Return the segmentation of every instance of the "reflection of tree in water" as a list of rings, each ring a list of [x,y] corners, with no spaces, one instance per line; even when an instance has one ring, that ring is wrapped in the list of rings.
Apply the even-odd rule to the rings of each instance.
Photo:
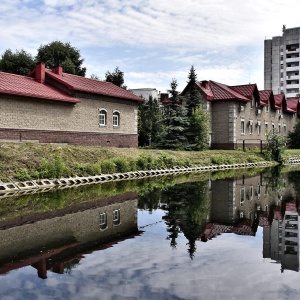
[[[154,189],[142,195],[139,195],[138,200],[138,208],[147,210],[151,213],[154,210],[158,208],[160,202],[161,196],[161,189],[157,188],[154,188]]]
[[[71,274],[73,269],[78,268],[76,267],[80,265],[80,259],[74,259],[74,260],[67,262],[64,263],[64,272],[65,274],[69,274],[69,275]]]
[[[208,187],[206,182],[196,182],[192,183],[183,183],[170,188],[162,193],[162,202],[168,204],[168,213],[165,219],[168,227],[167,230],[169,234],[167,238],[170,239],[171,248],[176,248],[177,243],[176,240],[180,231],[182,231],[187,239],[189,247],[188,250],[189,256],[193,259],[196,249],[196,241],[204,230],[204,225],[208,211],[207,212],[208,198]]]
[[[288,179],[289,183],[293,184],[296,194],[296,199],[297,207],[299,207],[300,197],[300,171],[296,171],[292,172],[289,172],[288,175]]]

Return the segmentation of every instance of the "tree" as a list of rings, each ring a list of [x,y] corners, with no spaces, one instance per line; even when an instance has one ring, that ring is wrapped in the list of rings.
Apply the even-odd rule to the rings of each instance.
[[[186,108],[189,124],[187,128],[186,134],[189,144],[186,150],[203,150],[208,147],[209,137],[209,120],[207,112],[203,108],[201,104],[201,96],[198,90],[197,83],[196,81],[197,77],[194,67],[192,66],[189,73],[188,78],[188,88],[186,96]]]
[[[289,132],[288,137],[288,144],[289,148],[299,149],[300,147],[300,122],[299,120],[295,126],[294,125],[293,131]]]
[[[285,148],[286,140],[284,137],[277,133],[273,130],[271,130],[267,135],[267,139],[266,154],[267,158],[276,160],[277,161],[282,161],[282,155]]]
[[[28,53],[22,49],[17,51],[14,54],[11,49],[7,49],[2,55],[0,62],[0,71],[17,74],[20,75],[27,75],[33,70],[35,66],[35,62],[32,56]]]
[[[186,149],[188,141],[185,134],[188,123],[187,119],[182,109],[181,103],[182,101],[177,90],[178,83],[174,78],[171,83],[171,89],[168,91],[171,95],[170,99],[170,103],[166,105],[163,120],[163,129],[160,134],[158,138],[158,147],[166,149]]]
[[[125,89],[127,89],[127,87],[128,86],[124,85],[124,74],[120,69],[119,71],[118,65],[113,72],[107,71],[105,74],[106,79],[105,80]]]
[[[154,145],[158,142],[157,137],[157,133],[161,131],[162,124],[161,122],[162,118],[162,114],[160,109],[158,100],[150,95],[148,100],[140,104],[139,109],[138,135],[139,139],[139,146],[145,146],[149,145],[150,146]]]
[[[38,52],[35,59],[37,63],[44,62],[46,67],[49,68],[60,66],[59,65],[63,67],[64,72],[81,76],[85,76],[86,68],[82,67],[83,60],[85,59],[81,58],[80,51],[76,48],[72,46],[69,42],[64,43],[60,41],[54,41],[45,45],[41,45],[38,50]]]
[[[186,102],[187,116],[191,116],[193,112],[201,103],[201,97],[198,91],[197,84],[197,77],[196,72],[194,68],[194,66],[192,66],[189,73],[188,78],[188,93],[186,97]]]
[[[192,114],[189,118],[189,128],[187,132],[187,137],[189,141],[189,145],[187,149],[192,150],[204,150],[208,148],[209,138],[209,121],[207,112],[203,110],[202,105],[198,106],[200,107],[195,108],[195,110],[193,110]]]

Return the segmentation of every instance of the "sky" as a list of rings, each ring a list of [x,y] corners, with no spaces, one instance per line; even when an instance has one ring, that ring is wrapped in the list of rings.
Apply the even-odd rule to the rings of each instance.
[[[62,0],[0,0],[0,56],[8,49],[14,51],[22,49],[35,56],[39,47],[55,41],[70,42],[73,47],[77,48],[84,59],[83,67],[87,68],[86,76],[96,75],[104,81],[106,71],[112,72],[117,66],[124,74],[125,85],[129,88],[154,88],[165,93],[170,87],[171,79],[177,79],[179,92],[186,86],[189,71],[192,65],[196,70],[198,80],[212,80],[230,85],[256,83],[259,90],[263,90],[264,40],[281,35],[283,23],[287,28],[300,27],[299,13],[300,9],[300,0],[204,0]]]

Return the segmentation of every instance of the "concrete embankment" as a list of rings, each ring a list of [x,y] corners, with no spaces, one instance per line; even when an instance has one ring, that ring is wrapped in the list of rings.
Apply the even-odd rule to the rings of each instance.
[[[168,169],[160,169],[128,172],[124,173],[103,174],[92,176],[78,176],[69,178],[49,179],[44,179],[25,181],[21,182],[12,180],[9,182],[0,182],[0,199],[5,197],[28,194],[39,192],[46,192],[55,189],[62,189],[76,186],[102,183],[112,181],[129,180],[150,177],[171,175],[197,172],[214,171],[218,171],[232,169],[250,168],[261,167],[266,167],[274,165],[274,162],[270,162],[262,161],[264,162],[248,163],[242,163],[227,165],[194,166],[192,167],[175,167]]]

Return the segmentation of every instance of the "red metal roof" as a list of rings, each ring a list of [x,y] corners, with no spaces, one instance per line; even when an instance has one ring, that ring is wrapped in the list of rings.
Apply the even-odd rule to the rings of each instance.
[[[297,113],[299,100],[298,98],[292,98],[290,99],[286,99],[283,104],[284,104],[284,111],[293,113]]]
[[[113,83],[87,78],[80,76],[64,73],[61,75],[59,75],[50,70],[46,69],[46,76],[48,75],[52,78],[58,81],[64,85],[70,90],[72,90],[102,95],[112,97],[142,102],[145,100],[124,89],[113,84]]]
[[[252,101],[252,98],[255,93],[259,93],[258,92],[256,84],[245,84],[247,85],[230,86],[230,88],[242,95],[249,99],[248,100]]]
[[[201,81],[203,82],[198,82],[197,84],[202,91],[206,94],[207,100],[214,101],[222,101],[233,100],[247,102],[251,101],[247,98],[247,97],[236,91],[229,86],[213,81]]]
[[[263,91],[259,91],[260,103],[261,106],[265,106],[269,105],[271,101],[270,101],[272,97],[273,100],[273,92],[270,90],[261,90]]]
[[[285,98],[286,97],[282,94],[276,94],[278,95],[274,95],[274,108],[276,109],[280,109],[282,108],[282,104]]]
[[[2,72],[0,72],[0,93],[3,94],[16,95],[34,98],[38,98],[51,100],[65,102],[73,103],[77,103],[81,101],[80,100],[70,96],[48,85],[42,84],[36,81],[35,79],[25,76]]]

